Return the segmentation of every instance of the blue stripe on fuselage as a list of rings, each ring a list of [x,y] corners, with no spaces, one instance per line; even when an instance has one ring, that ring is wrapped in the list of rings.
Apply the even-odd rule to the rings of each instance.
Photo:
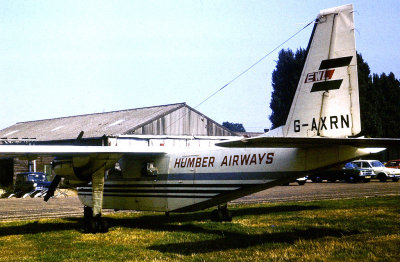
[[[161,180],[206,180],[211,181],[216,180],[220,181],[227,180],[262,180],[266,179],[270,180],[283,179],[293,177],[302,176],[302,172],[295,172],[253,172],[245,173],[241,172],[213,173],[185,173],[163,174],[159,174],[158,178]]]

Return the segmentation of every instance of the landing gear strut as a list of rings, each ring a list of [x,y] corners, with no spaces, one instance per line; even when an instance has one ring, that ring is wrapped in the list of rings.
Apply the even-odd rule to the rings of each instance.
[[[93,208],[86,206],[84,208],[85,232],[90,233],[103,233],[108,232],[108,226],[105,220],[101,216],[103,200],[105,172],[105,168],[101,167],[96,171],[92,174],[92,198]]]
[[[228,210],[227,205],[227,204],[223,205],[219,205],[217,210],[213,210],[211,213],[211,221],[217,222],[221,222],[225,221],[230,222],[232,221],[232,213]]]

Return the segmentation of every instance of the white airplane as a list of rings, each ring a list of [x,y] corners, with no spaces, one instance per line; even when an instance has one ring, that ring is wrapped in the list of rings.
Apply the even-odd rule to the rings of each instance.
[[[230,221],[232,217],[227,208],[227,202],[268,188],[288,182],[312,172],[383,150],[382,147],[394,144],[400,144],[399,140],[385,139],[347,138],[357,135],[361,130],[357,74],[357,65],[352,4],[323,10],[317,16],[307,50],[307,56],[297,89],[286,124],[261,136],[253,138],[204,137],[124,136],[109,139],[109,146],[78,146],[0,145],[0,156],[15,156],[33,159],[39,156],[54,156],[53,166],[56,177],[53,182],[47,198],[48,200],[62,176],[77,186],[79,198],[85,207],[84,214],[87,232],[107,232],[107,225],[101,217],[102,209],[135,210],[148,210],[164,212],[189,212],[216,206],[219,208],[211,213],[214,221]],[[115,173],[116,164],[121,169]]]

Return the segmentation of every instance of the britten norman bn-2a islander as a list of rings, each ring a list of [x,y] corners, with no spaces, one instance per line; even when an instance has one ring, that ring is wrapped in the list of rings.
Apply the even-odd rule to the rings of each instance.
[[[77,186],[79,198],[85,207],[86,230],[90,232],[104,232],[108,230],[101,216],[102,209],[135,210],[148,210],[164,212],[189,212],[219,206],[211,214],[212,219],[218,221],[229,221],[232,217],[226,206],[227,202],[295,179],[324,168],[358,158],[381,150],[390,144],[399,144],[398,140],[384,139],[348,138],[358,135],[361,130],[353,15],[352,4],[338,7],[322,10],[314,21],[314,26],[307,50],[307,55],[294,99],[285,125],[257,137],[252,138],[153,136],[139,135],[121,138],[117,137],[109,138],[106,146],[90,146],[68,145],[52,146],[30,145],[0,145],[0,156],[35,158],[41,156],[54,156],[53,167],[56,175],[46,198],[50,197],[62,177],[68,179],[70,183]],[[119,165],[120,172],[107,172]]]

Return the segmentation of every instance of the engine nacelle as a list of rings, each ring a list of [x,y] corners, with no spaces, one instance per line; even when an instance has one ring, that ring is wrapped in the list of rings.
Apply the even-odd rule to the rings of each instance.
[[[101,156],[103,157],[95,156],[76,156],[78,157],[59,158],[55,158],[52,163],[53,170],[55,174],[60,176],[68,180],[71,185],[76,186],[86,184],[92,180],[92,174],[104,166],[105,170],[110,169],[118,161],[119,157]]]
[[[53,170],[55,174],[64,178],[68,180],[71,185],[76,185],[85,184],[91,180],[91,177],[89,173],[87,176],[82,176],[81,173],[75,171],[73,158],[55,158],[52,163]]]

